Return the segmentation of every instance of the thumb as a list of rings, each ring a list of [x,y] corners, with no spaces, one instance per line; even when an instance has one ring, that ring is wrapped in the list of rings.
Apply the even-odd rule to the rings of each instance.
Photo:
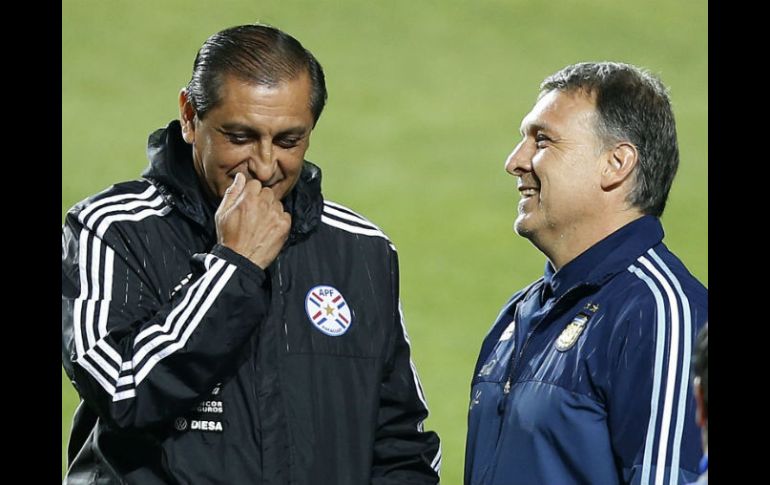
[[[237,173],[234,178],[233,183],[227,188],[218,209],[224,212],[234,205],[236,200],[243,190],[245,183],[245,177],[241,173]]]

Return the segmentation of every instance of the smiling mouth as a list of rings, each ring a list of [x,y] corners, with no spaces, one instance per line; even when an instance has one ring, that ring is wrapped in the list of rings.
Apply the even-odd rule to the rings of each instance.
[[[527,188],[520,188],[519,191],[522,197],[528,197],[533,196],[537,194],[539,190],[535,188],[525,187]]]

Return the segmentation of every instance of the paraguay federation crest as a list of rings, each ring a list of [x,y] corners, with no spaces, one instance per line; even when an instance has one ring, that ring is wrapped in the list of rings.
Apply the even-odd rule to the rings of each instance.
[[[336,288],[326,285],[319,285],[310,289],[307,294],[305,300],[305,307],[307,315],[310,320],[316,328],[325,334],[332,336],[340,336],[347,332],[352,323],[352,317],[350,308],[342,294]]]

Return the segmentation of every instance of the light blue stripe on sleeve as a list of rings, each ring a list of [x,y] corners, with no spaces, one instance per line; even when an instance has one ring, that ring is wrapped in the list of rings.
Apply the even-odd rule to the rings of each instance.
[[[662,379],[663,356],[665,349],[665,321],[665,314],[663,298],[660,291],[653,281],[636,266],[632,265],[627,269],[647,284],[654,296],[656,303],[657,316],[656,333],[656,344],[654,368],[654,376],[652,390],[651,408],[646,439],[642,468],[641,484],[650,484],[651,465],[656,426],[655,425],[657,420],[661,385]]]

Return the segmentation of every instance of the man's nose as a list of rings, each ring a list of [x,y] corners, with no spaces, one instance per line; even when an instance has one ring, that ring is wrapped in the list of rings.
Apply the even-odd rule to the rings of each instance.
[[[272,143],[264,142],[254,143],[252,154],[249,161],[249,170],[253,176],[263,183],[268,182],[272,177],[275,171],[277,161],[274,156]]]
[[[531,171],[531,161],[532,155],[528,149],[523,139],[512,151],[506,160],[505,165],[505,171],[514,176],[519,176],[526,172]]]

